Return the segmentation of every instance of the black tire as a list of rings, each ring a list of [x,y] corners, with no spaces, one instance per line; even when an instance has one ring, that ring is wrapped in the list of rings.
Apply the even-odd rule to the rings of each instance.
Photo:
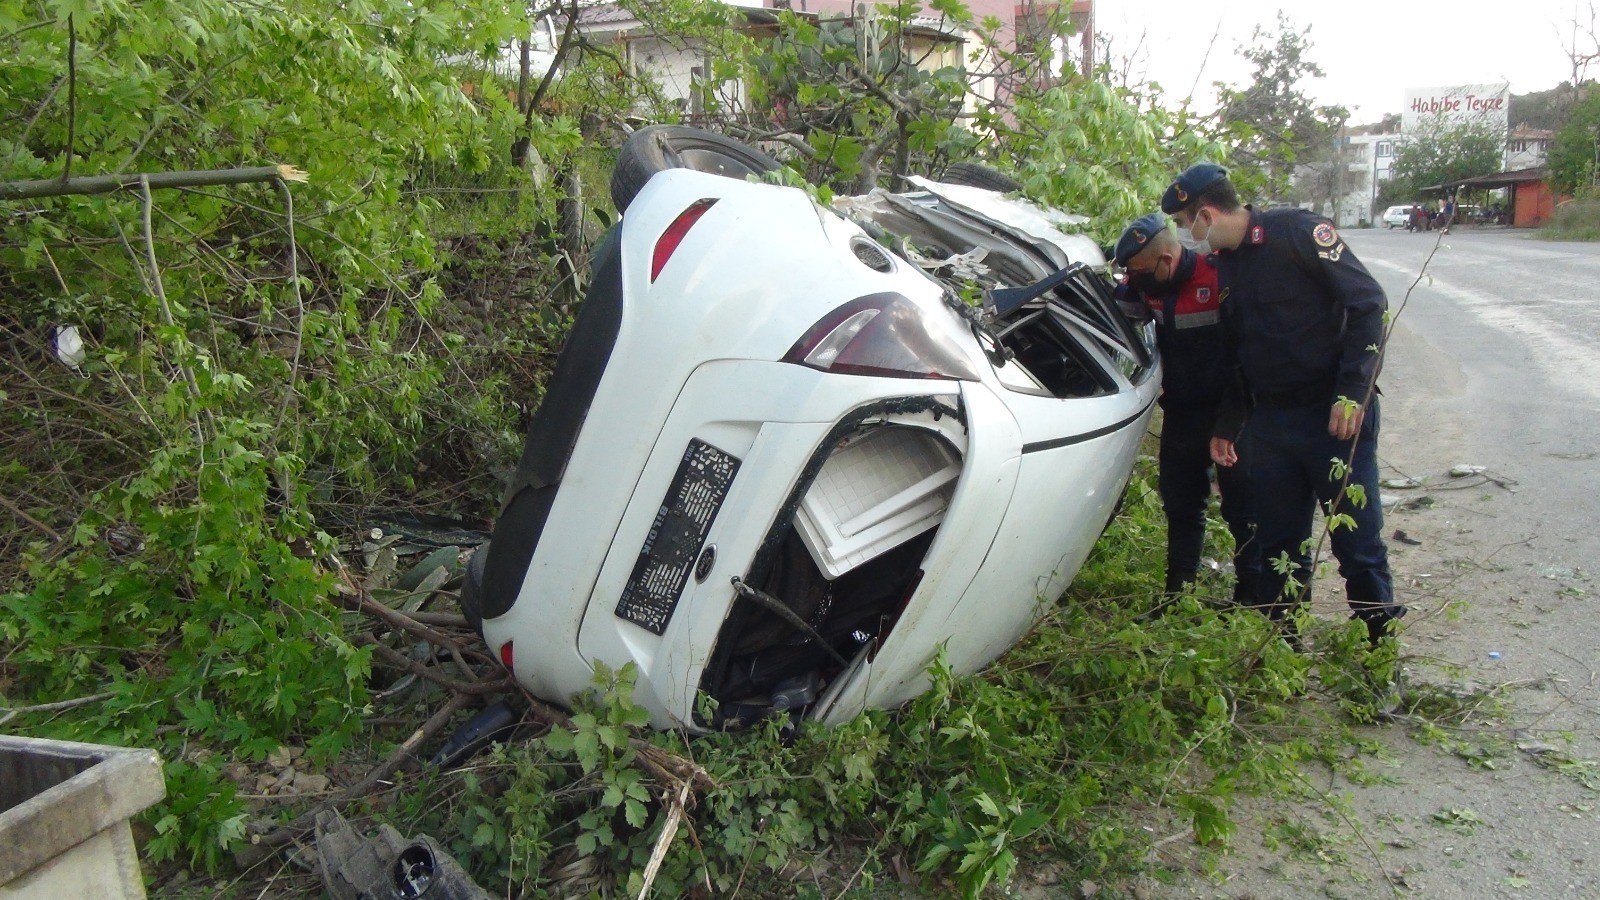
[[[458,604],[470,627],[482,636],[481,591],[490,545],[486,543],[477,548],[467,564],[462,585],[458,595]]]
[[[779,170],[782,165],[760,150],[723,135],[687,126],[653,125],[636,130],[622,146],[610,183],[611,196],[618,212],[622,213],[652,176],[667,169],[682,168],[740,179]]]
[[[982,188],[1004,193],[1021,192],[1024,186],[1012,177],[994,168],[971,162],[957,162],[948,166],[941,181],[948,183]]]

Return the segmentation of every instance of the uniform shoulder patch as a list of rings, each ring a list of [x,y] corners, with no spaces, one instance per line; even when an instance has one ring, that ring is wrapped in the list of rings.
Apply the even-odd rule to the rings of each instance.
[[[1333,225],[1324,222],[1316,225],[1313,230],[1312,235],[1314,242],[1320,247],[1331,247],[1339,242],[1339,237]]]

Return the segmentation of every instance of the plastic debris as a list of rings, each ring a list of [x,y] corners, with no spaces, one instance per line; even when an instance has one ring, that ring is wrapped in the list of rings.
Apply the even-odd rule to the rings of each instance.
[[[431,900],[489,900],[492,896],[475,884],[467,873],[428,835],[419,835],[406,842],[392,826],[380,825],[377,836],[369,838],[359,833],[335,810],[326,810],[316,817],[316,847],[320,872],[328,895],[338,900],[367,900],[371,898],[427,898]]]
[[[1486,471],[1486,467],[1479,465],[1460,464],[1452,467],[1448,473],[1453,477],[1461,477],[1482,474]]]
[[[1419,479],[1408,477],[1386,479],[1380,482],[1380,487],[1384,488],[1403,489],[1408,489],[1422,487],[1425,483]]]
[[[65,365],[76,371],[87,358],[86,348],[77,327],[73,325],[65,325],[54,328],[53,347],[56,358]]]
[[[1500,660],[1502,655],[1500,651],[1488,651],[1488,659],[1496,661]]]

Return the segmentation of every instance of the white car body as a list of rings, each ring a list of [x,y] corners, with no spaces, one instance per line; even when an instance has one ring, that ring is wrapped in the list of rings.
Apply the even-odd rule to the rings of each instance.
[[[598,361],[570,341],[553,381],[587,363],[594,389],[586,410],[566,412],[570,437],[538,450],[543,408],[495,535],[468,582],[483,637],[533,694],[558,702],[591,688],[595,663],[639,668],[635,696],[657,727],[705,730],[782,712],[837,724],[870,707],[893,707],[927,689],[929,665],[941,648],[956,672],[975,672],[1011,646],[1069,583],[1114,511],[1152,413],[1160,379],[1148,328],[1116,330],[1058,300],[1038,301],[993,325],[1034,359],[1085,367],[1086,374],[1030,374],[1020,358],[998,365],[966,320],[945,301],[946,286],[868,235],[872,216],[850,205],[893,204],[960,204],[969,225],[1010,218],[1003,242],[1031,242],[1056,261],[1104,266],[1094,242],[1062,234],[1037,207],[977,188],[918,182],[922,191],[840,203],[859,222],[819,205],[802,190],[677,169],[654,175],[627,208],[614,248],[597,253],[595,292],[616,281],[620,305],[609,355]],[[819,370],[837,339],[847,354],[879,317],[877,336],[893,335],[967,373],[959,378]],[[802,611],[810,637],[739,591],[735,578],[772,596],[791,583],[820,598]],[[1051,329],[1077,344],[1058,359],[1032,346],[1029,329]],[[818,325],[863,298],[889,306],[834,328]],[[699,216],[662,261],[662,239],[691,207]],[[805,670],[765,684],[760,674],[787,666]],[[717,702],[715,716],[696,715],[704,693]],[[910,595],[889,603],[886,590],[903,582]],[[544,404],[567,403],[554,385]],[[815,350],[801,343],[825,331]]]
[[[1400,206],[1391,206],[1386,209],[1382,217],[1382,221],[1388,228],[1405,227],[1409,224],[1412,208],[1410,204]]]

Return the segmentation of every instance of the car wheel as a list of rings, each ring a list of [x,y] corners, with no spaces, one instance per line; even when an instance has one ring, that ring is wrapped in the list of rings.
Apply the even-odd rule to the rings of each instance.
[[[946,183],[978,187],[1005,193],[1020,192],[1024,186],[1014,178],[994,168],[971,162],[956,162],[947,167],[943,176],[940,180]]]
[[[480,596],[489,549],[488,543],[478,547],[469,560],[458,598],[460,608],[470,627],[481,635],[482,631],[482,617]]]
[[[723,135],[687,126],[653,125],[636,130],[622,146],[610,183],[611,195],[617,211],[623,212],[650,178],[661,171],[682,168],[740,179],[779,170],[782,165],[760,150]]]

